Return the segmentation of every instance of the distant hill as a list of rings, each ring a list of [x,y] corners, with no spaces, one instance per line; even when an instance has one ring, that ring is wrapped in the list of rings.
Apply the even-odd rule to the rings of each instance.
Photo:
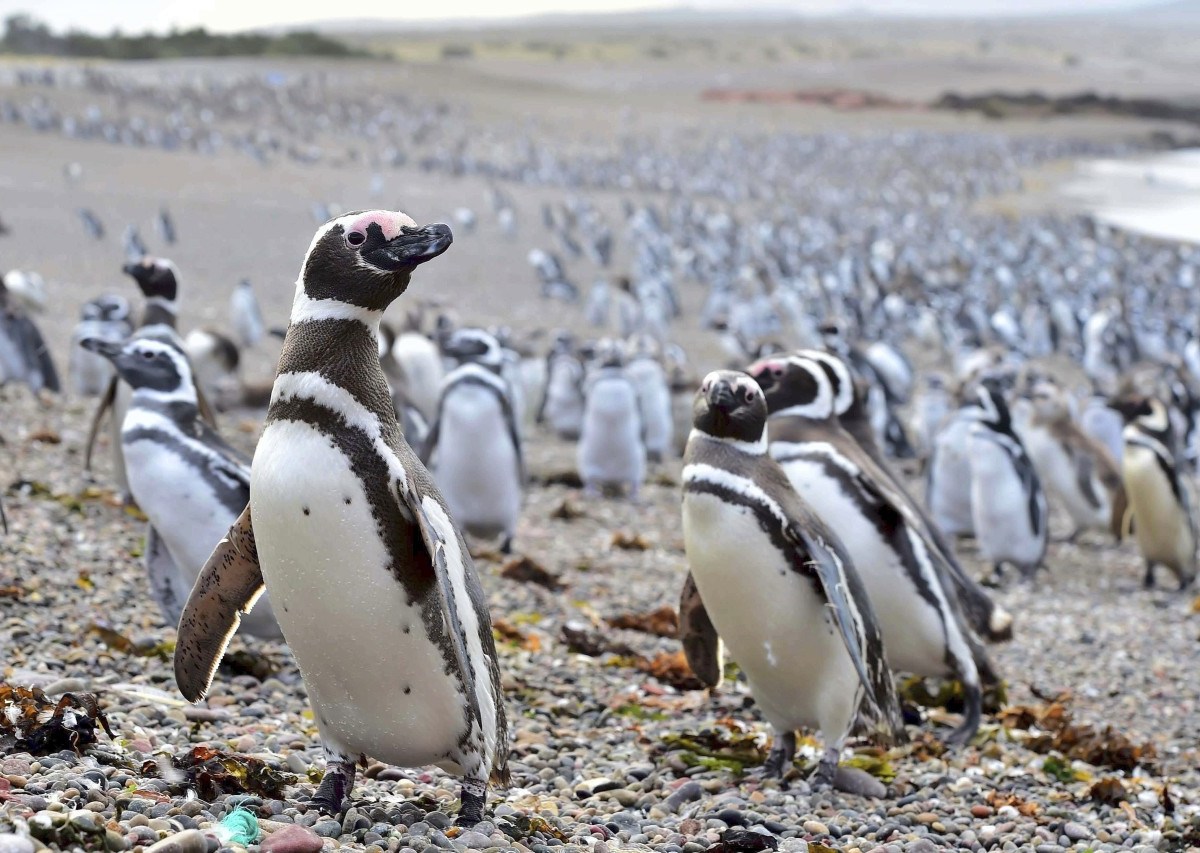
[[[1135,10],[1131,10],[1131,14],[1160,23],[1177,23],[1200,24],[1200,0],[1166,0],[1166,2],[1152,4]]]

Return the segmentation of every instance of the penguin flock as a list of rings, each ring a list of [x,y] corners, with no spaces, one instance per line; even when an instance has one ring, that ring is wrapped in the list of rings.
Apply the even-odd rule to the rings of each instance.
[[[862,140],[834,133],[764,139],[703,133],[672,155],[646,143],[610,159],[520,145],[473,148],[467,120],[427,102],[324,97],[331,80],[299,77],[273,87],[256,78],[217,81],[194,92],[194,108],[263,124],[242,136],[222,135],[180,113],[159,126],[93,111],[72,117],[46,99],[0,101],[0,121],[83,140],[209,152],[230,146],[261,161],[321,162],[329,153],[284,137],[284,128],[344,127],[350,140],[402,134],[421,155],[384,152],[369,166],[488,177],[490,216],[455,208],[457,233],[493,228],[526,246],[528,267],[509,271],[546,310],[536,328],[462,321],[470,306],[421,292],[422,267],[453,248],[453,232],[391,210],[345,212],[332,201],[313,202],[317,231],[301,258],[290,315],[270,317],[245,279],[231,289],[229,328],[178,328],[189,271],[150,253],[137,228],[123,233],[124,271],[137,290],[99,295],[81,306],[63,386],[36,320],[56,285],[27,270],[6,274],[0,287],[0,383],[97,400],[86,456],[89,464],[109,419],[112,486],[146,517],[145,591],[177,633],[176,684],[190,702],[206,696],[233,635],[286,642],[304,680],[326,761],[311,806],[336,815],[350,802],[363,756],[406,767],[437,765],[461,776],[460,824],[483,820],[490,786],[509,784],[507,712],[483,574],[473,562],[484,542],[520,554],[533,440],[567,450],[582,501],[643,501],[649,478],[678,476],[680,647],[698,680],[719,691],[734,660],[774,738],[765,773],[788,776],[801,729],[821,732],[825,746],[813,782],[835,786],[846,740],[863,731],[886,743],[911,736],[896,693],[898,672],[960,683],[964,713],[941,739],[966,749],[982,724],[984,691],[1003,680],[988,644],[1021,640],[1020,622],[994,600],[989,586],[1020,594],[1052,575],[1058,546],[1119,550],[1129,569],[1103,583],[1190,586],[1198,570],[1194,499],[1200,402],[1200,338],[1186,323],[1200,305],[1193,251],[1129,237],[1086,219],[971,220],[963,211],[984,195],[1013,188],[1020,164],[1096,152],[1098,143],[894,133]],[[266,420],[252,460],[235,450],[217,429],[221,411],[257,410]],[[92,71],[89,85],[137,103],[157,95],[113,71]],[[559,187],[563,197],[522,218],[511,184]],[[271,388],[251,388],[241,375],[245,360],[275,361]],[[165,253],[182,237],[165,207],[153,227]],[[103,241],[101,215],[82,207],[73,228]],[[72,89],[74,80],[51,68],[31,86]],[[591,189],[638,194],[618,208],[589,197]],[[0,506],[0,521],[19,531],[21,518]],[[989,569],[974,577],[968,555]]]

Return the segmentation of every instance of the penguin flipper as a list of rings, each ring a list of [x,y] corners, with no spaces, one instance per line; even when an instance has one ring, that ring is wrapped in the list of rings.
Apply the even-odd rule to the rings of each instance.
[[[796,549],[798,562],[804,562],[806,572],[816,574],[864,691],[862,714],[880,724],[882,738],[894,742],[907,741],[892,669],[887,660],[880,627],[864,585],[844,549],[815,515],[799,505],[798,498],[784,508],[790,522],[783,528],[784,536]]]
[[[248,505],[218,545],[200,572],[180,617],[174,661],[175,679],[182,695],[192,703],[205,697],[228,643],[237,629],[242,615],[249,612],[265,589],[255,542],[250,510]]]
[[[694,674],[709,688],[716,688],[724,678],[724,649],[723,644],[708,614],[693,577],[690,571],[684,581],[679,608],[679,633],[686,659]]]
[[[217,425],[216,415],[214,410],[207,399],[198,383],[193,383],[196,391],[199,413],[202,420],[215,429]]]
[[[101,397],[91,423],[85,450],[85,459],[84,470],[90,472],[95,444],[104,416],[114,404],[117,390],[118,378],[113,375],[105,392]]]
[[[153,597],[159,605],[168,624],[177,625],[182,614],[183,604],[177,593],[178,568],[160,535],[151,524],[147,524],[144,561]]]

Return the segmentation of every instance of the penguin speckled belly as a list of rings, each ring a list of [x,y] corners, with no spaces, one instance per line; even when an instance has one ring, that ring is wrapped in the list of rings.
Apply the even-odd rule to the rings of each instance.
[[[507,727],[489,612],[466,546],[430,476],[401,434],[378,356],[378,326],[384,309],[407,289],[413,269],[445,252],[453,237],[445,225],[418,226],[402,212],[376,211],[343,215],[318,229],[302,267],[266,424],[252,467],[251,503],[207,563],[181,619],[175,662],[176,679],[184,696],[194,701],[205,694],[239,613],[266,587],[270,589],[278,619],[303,676],[327,758],[327,769],[312,804],[336,813],[353,787],[356,760],[365,755],[403,766],[438,765],[464,776],[459,823],[470,825],[482,819],[488,780],[507,782]]]
[[[718,637],[747,676],[755,701],[776,733],[766,772],[781,776],[790,768],[796,746],[795,729],[819,727],[827,743],[816,780],[821,784],[832,783],[842,745],[859,712],[879,722],[886,736],[904,738],[895,692],[878,625],[865,590],[843,547],[796,493],[777,463],[768,456],[765,434],[767,407],[761,391],[750,376],[732,370],[709,373],[694,400],[693,431],[685,451],[682,511],[686,554],[699,601],[685,602],[682,640],[695,672],[720,675]]]

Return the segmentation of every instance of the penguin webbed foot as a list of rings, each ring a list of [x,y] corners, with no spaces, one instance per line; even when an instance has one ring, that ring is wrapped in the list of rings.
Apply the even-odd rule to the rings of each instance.
[[[1143,579],[1143,589],[1149,590],[1154,589],[1156,585],[1155,574],[1155,563],[1151,562],[1147,562]]]
[[[510,535],[506,535],[499,547],[500,553],[507,556],[513,554],[513,544],[514,536]]]
[[[982,692],[978,685],[971,686],[964,683],[964,720],[960,725],[946,734],[942,741],[949,747],[954,749],[968,745],[976,733],[981,722],[982,706]]]
[[[464,828],[474,827],[484,819],[484,811],[486,803],[486,783],[469,779],[463,781],[460,799],[460,809],[459,814],[455,821],[456,826]]]
[[[763,779],[777,779],[786,786],[785,776],[791,768],[796,750],[796,738],[794,732],[777,733],[767,758],[763,765],[759,776]]]
[[[840,749],[833,747],[829,747],[825,751],[818,765],[817,769],[810,780],[810,786],[815,791],[826,791],[833,788],[839,762]]]
[[[308,801],[308,805],[322,813],[336,816],[341,814],[348,806],[347,798],[353,787],[357,765],[352,761],[338,761],[329,763],[320,784]]]

